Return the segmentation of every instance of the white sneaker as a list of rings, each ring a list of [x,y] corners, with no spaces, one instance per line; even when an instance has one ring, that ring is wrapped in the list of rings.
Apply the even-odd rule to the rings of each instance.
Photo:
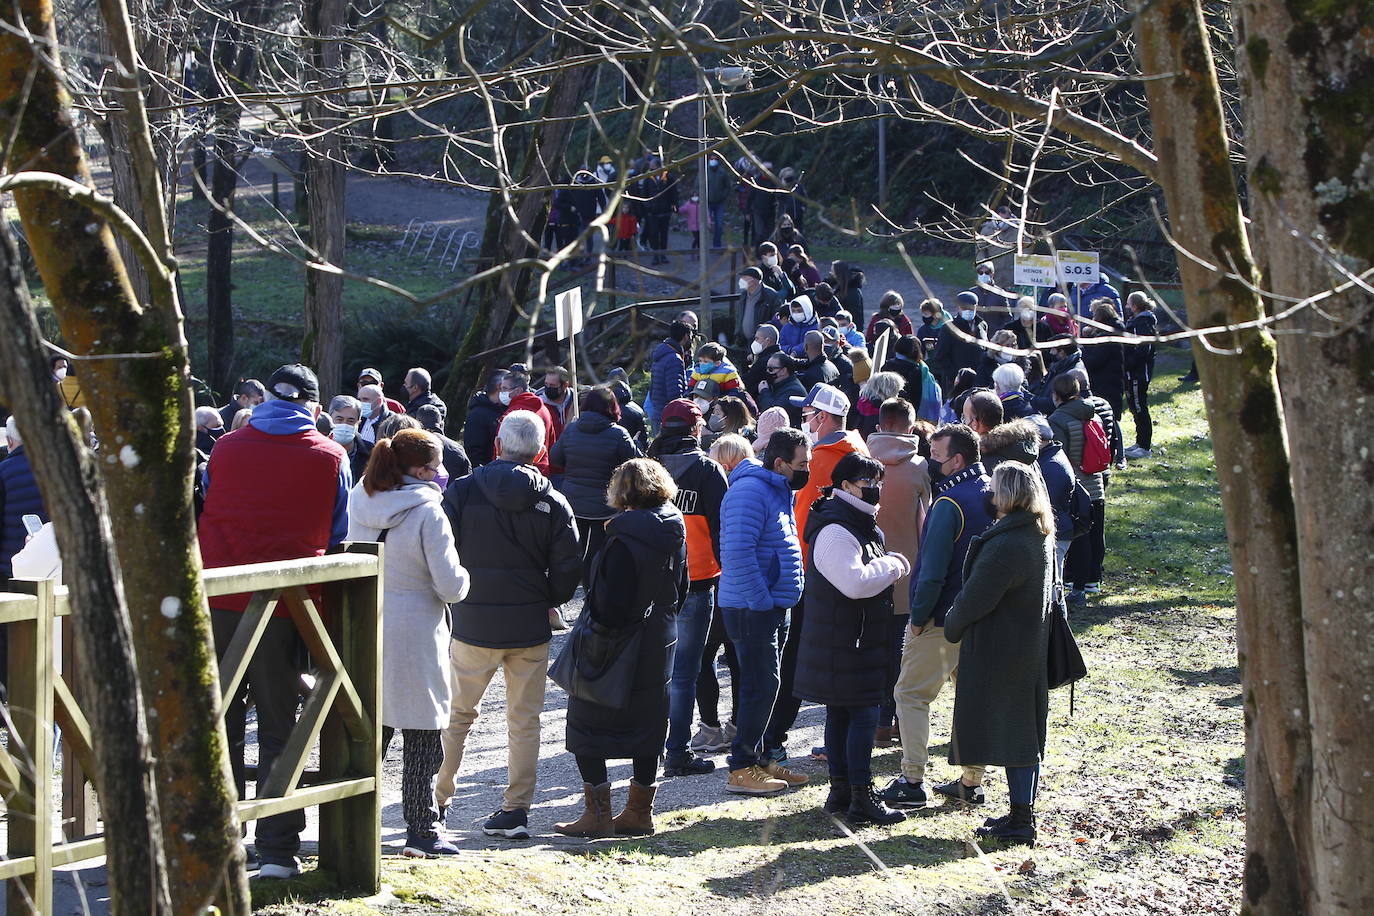
[[[1125,457],[1133,460],[1151,457],[1152,450],[1148,448],[1143,448],[1139,446],[1132,446],[1124,451]]]
[[[298,860],[291,863],[263,863],[258,869],[258,877],[264,879],[286,879],[299,876],[301,872]]]

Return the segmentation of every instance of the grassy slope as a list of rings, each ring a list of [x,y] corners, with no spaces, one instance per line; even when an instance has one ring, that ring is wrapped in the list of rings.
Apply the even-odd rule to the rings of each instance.
[[[1234,597],[1200,392],[1174,381],[1187,362],[1173,354],[1161,359],[1156,457],[1119,476],[1111,492],[1107,594],[1073,619],[1091,669],[1069,718],[1067,691],[1052,698],[1049,746],[1038,809],[1043,843],[1032,852],[1009,850],[979,854],[965,842],[987,813],[936,809],[890,830],[867,829],[852,837],[818,809],[826,788],[816,784],[778,799],[726,799],[710,806],[662,813],[656,837],[632,841],[605,841],[565,850],[497,849],[437,864],[388,859],[383,872],[396,901],[329,901],[326,876],[257,891],[259,905],[268,913],[581,913],[632,914],[1026,912],[1073,913],[1231,913],[1236,905],[1243,837],[1243,736],[1234,638]],[[953,693],[947,690],[934,708],[935,776],[941,776]],[[992,813],[1005,809],[1005,784],[995,769],[988,784]],[[888,749],[876,757],[879,774],[896,773],[897,751]],[[282,895],[321,902],[274,904]]]

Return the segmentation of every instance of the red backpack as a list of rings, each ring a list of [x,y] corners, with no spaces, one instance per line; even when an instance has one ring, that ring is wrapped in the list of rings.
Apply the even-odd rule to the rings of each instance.
[[[1110,466],[1111,454],[1107,436],[1099,418],[1094,416],[1082,423],[1084,440],[1080,467],[1084,474],[1096,474],[1107,470]]]

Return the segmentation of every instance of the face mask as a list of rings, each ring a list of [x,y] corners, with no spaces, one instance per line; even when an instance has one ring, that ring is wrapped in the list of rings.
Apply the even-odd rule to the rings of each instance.
[[[764,265],[771,268],[776,266],[778,260],[776,256],[772,255],[766,255],[762,260]]]
[[[740,291],[745,292],[749,292],[749,286],[748,282],[744,278],[740,278],[737,282],[737,287]]]
[[[860,498],[866,503],[874,506],[878,505],[880,497],[880,487],[876,486],[869,486],[861,488]]]
[[[1033,309],[1022,309],[1020,312],[1020,319],[1024,322],[1029,323],[1034,319],[1035,313]]]
[[[960,315],[965,321],[973,321],[976,315],[975,310],[967,309],[965,310],[961,310]]]
[[[712,414],[708,420],[707,425],[710,430],[714,432],[719,432],[724,429],[725,419],[723,415],[717,414]]]
[[[360,404],[360,417],[365,420],[370,417],[373,411],[373,404],[368,401],[362,401]]]
[[[794,323],[799,324],[805,323],[804,312],[795,311],[791,313],[791,319]]]
[[[776,381],[782,377],[782,369],[776,369],[770,368],[766,370],[767,377],[774,381]]]
[[[817,432],[812,429],[808,425],[805,431],[808,441],[814,446],[817,442],[819,438]]]
[[[757,340],[752,341],[750,348],[752,353],[757,356],[761,354],[765,348],[763,344]]]
[[[1014,359],[1013,355],[1008,353],[998,352],[996,355],[997,362],[1005,364],[1010,362]]]
[[[922,316],[922,321],[923,325],[931,325],[934,320],[934,316],[929,314],[923,313]]]
[[[504,405],[508,405],[512,402],[513,392],[506,390],[502,390],[499,395],[500,402]]]
[[[707,414],[711,408],[711,401],[700,399],[695,399],[694,402],[703,415]]]
[[[437,471],[433,482],[442,490],[446,489],[450,479],[448,472],[445,468],[440,467]]]
[[[64,380],[67,377],[68,371],[64,365],[54,370],[54,376],[55,380],[60,381]]]
[[[793,470],[789,479],[789,486],[791,490],[796,491],[804,488],[809,481],[809,469]]]
[[[715,169],[719,167],[719,162],[715,160],[708,161],[708,168]]]
[[[987,272],[978,272],[978,278],[979,282],[990,283],[992,279],[992,275]]]
[[[894,306],[889,308],[889,313],[894,316],[900,315],[902,311],[902,307],[898,306]]]
[[[943,463],[931,457],[927,461],[928,472],[932,484],[937,484],[944,480],[947,475],[942,471]]]
[[[716,366],[715,362],[697,362],[697,371],[699,375],[707,375],[711,373],[715,370]]]
[[[355,440],[357,432],[357,428],[351,424],[339,423],[332,428],[331,435],[334,441],[342,445],[347,445]]]

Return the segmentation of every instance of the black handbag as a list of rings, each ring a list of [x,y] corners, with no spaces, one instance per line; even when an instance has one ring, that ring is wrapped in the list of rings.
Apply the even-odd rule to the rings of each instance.
[[[1050,689],[1056,689],[1067,685],[1071,687],[1070,702],[1070,715],[1073,714],[1074,697],[1072,685],[1087,674],[1086,665],[1068,621],[1068,610],[1064,600],[1062,587],[1056,575],[1050,607],[1050,630],[1048,644],[1047,667],[1048,685]]]
[[[647,616],[625,627],[612,627],[596,620],[594,606],[600,591],[598,586],[602,579],[601,561],[614,538],[610,538],[599,555],[591,574],[584,607],[557,657],[548,669],[548,677],[571,697],[621,711],[629,705]]]

